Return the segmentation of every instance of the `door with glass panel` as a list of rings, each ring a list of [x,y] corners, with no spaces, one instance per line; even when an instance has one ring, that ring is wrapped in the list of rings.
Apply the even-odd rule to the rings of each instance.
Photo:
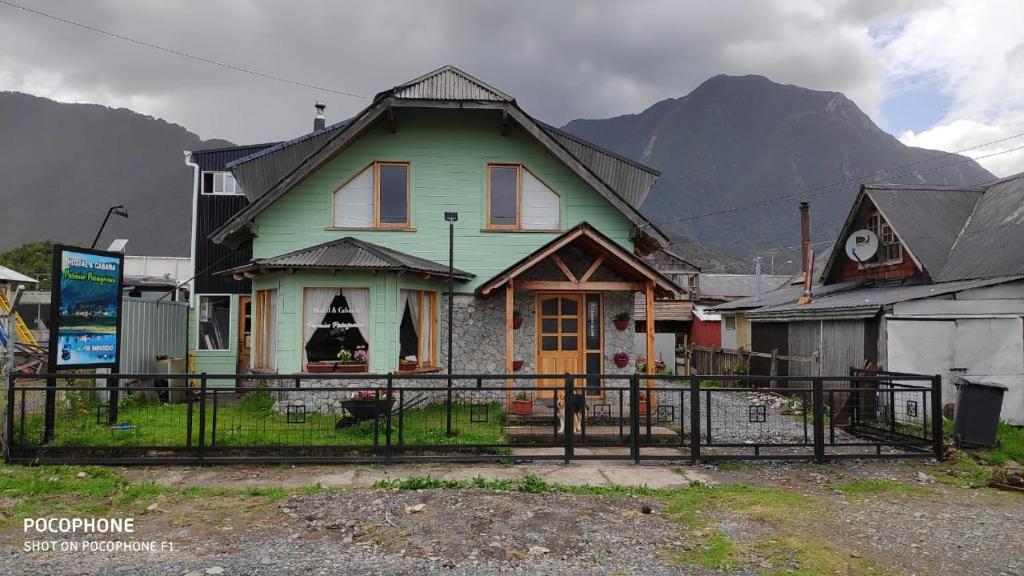
[[[583,369],[582,327],[581,316],[583,309],[583,294],[562,293],[558,294],[537,294],[537,373],[549,374],[582,373]],[[560,378],[549,378],[540,380],[539,385],[546,387],[560,387],[564,385],[564,380]],[[539,395],[543,397],[551,397],[552,393],[543,390]]]

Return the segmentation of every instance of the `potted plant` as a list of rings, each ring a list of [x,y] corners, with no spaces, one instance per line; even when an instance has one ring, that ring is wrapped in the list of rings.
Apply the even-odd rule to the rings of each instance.
[[[521,312],[518,309],[513,311],[513,328],[517,330],[522,326],[523,321],[523,317]]]
[[[354,353],[346,349],[342,349],[337,356],[337,361],[318,361],[308,363],[306,367],[308,373],[355,373],[366,372],[369,358],[368,352],[365,346],[358,346]]]
[[[624,368],[629,364],[630,358],[629,354],[625,352],[621,351],[613,354],[613,360],[616,366],[620,368]]]
[[[518,416],[528,416],[532,415],[532,409],[533,403],[525,391],[520,391],[514,398],[512,401],[512,413]]]
[[[388,394],[387,390],[360,390],[353,397],[348,400],[342,401],[342,406],[355,420],[365,420],[377,418],[387,414],[392,408],[394,401]]]
[[[521,370],[524,364],[524,360],[513,360],[512,367],[513,371],[517,371],[517,372]]]
[[[614,316],[613,323],[617,330],[622,331],[627,329],[631,318],[630,314],[626,311],[622,311]]]

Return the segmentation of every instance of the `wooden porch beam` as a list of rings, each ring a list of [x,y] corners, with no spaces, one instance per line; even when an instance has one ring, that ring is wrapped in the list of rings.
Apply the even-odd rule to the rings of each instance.
[[[552,259],[558,267],[570,282],[577,282],[578,280],[558,254],[557,253],[552,255]]]
[[[584,274],[580,279],[581,282],[585,282],[588,281],[605,260],[605,254],[600,254],[594,261]]]
[[[647,281],[645,292],[645,305],[646,303],[645,318],[646,352],[646,372],[650,376],[655,374],[655,353],[654,298],[654,281]],[[648,389],[647,400],[648,410],[654,410],[654,399]],[[649,390],[654,384],[653,380],[647,380],[647,386]]]
[[[505,325],[505,374],[511,374],[513,365],[514,347],[514,330],[513,323],[514,301],[514,288],[513,281],[510,279],[506,286]],[[506,380],[508,402],[511,403],[512,392],[511,388],[512,384],[512,378]]]
[[[604,281],[595,281],[583,282],[531,280],[519,282],[522,289],[535,290],[568,291],[643,291],[645,287],[644,283],[638,282]]]

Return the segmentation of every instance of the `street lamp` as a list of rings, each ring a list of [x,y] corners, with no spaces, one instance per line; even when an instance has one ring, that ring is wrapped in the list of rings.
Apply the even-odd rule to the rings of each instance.
[[[122,205],[110,207],[92,243],[91,248],[95,248],[98,241],[112,213],[113,214],[124,218],[128,218],[128,213],[126,208]]]
[[[447,389],[446,430],[448,436],[452,436],[452,389],[453,383],[452,379],[453,361],[453,294],[454,224],[458,219],[458,212],[444,212],[444,218],[449,224],[449,256],[448,279],[448,316],[447,337],[448,341],[447,374]]]

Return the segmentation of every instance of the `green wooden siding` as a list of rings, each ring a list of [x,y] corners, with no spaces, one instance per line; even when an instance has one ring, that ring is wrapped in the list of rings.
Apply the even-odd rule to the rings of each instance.
[[[385,122],[378,125],[256,217],[257,233],[253,246],[255,258],[274,256],[350,235],[440,263],[448,262],[448,226],[443,217],[444,211],[457,211],[455,267],[476,274],[474,281],[457,286],[459,292],[468,292],[519,259],[556,237],[557,233],[484,231],[486,203],[486,167],[488,163],[521,163],[560,195],[563,231],[584,220],[632,251],[629,235],[632,225],[626,217],[522,130],[512,124],[503,136],[500,115],[493,111],[473,110],[396,110],[396,130],[393,134]],[[411,192],[410,212],[412,231],[356,230],[331,230],[333,191],[376,160],[410,161]]]

